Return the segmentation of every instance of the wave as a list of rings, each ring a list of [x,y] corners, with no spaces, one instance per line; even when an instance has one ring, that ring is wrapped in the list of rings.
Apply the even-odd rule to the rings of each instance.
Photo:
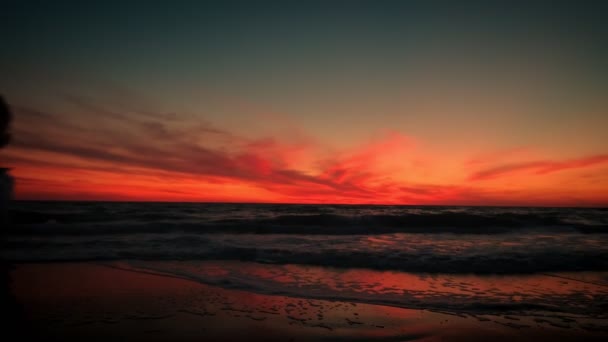
[[[428,233],[485,234],[496,234],[530,230],[562,232],[576,231],[587,234],[600,233],[608,233],[608,224],[595,222],[589,223],[548,215],[507,213],[488,215],[461,213],[408,214],[396,215],[340,215],[334,214],[280,215],[273,217],[223,218],[217,219],[205,218],[193,219],[179,215],[140,214],[136,219],[132,217],[119,219],[112,217],[102,220],[84,215],[24,212],[13,212],[12,220],[13,224],[8,231],[13,234],[108,234],[156,233],[170,232],[221,233],[292,234],[320,234],[329,235],[352,234]]]
[[[568,278],[570,283],[561,282],[562,274],[542,274],[534,276],[505,276],[497,277],[462,275],[431,275],[404,273],[389,273],[381,271],[355,271],[349,272],[316,267],[309,267],[268,265],[261,267],[255,263],[239,262],[137,262],[113,263],[108,266],[130,271],[149,273],[180,278],[220,287],[273,295],[282,295],[313,299],[335,300],[422,309],[448,313],[477,315],[515,313],[534,316],[557,312],[592,317],[605,317],[607,284],[595,284],[585,283],[587,296],[580,296],[580,279]],[[515,281],[518,285],[517,300],[513,300],[513,290],[512,285]],[[606,273],[599,273],[589,276],[602,279]]]
[[[608,209],[550,208],[436,207],[368,206],[153,203],[17,202],[11,213],[12,225],[5,230],[4,248],[0,252],[7,259],[17,261],[140,260],[249,260],[261,263],[315,265],[334,267],[343,269],[358,268],[436,273],[468,273],[495,274],[601,270],[608,268]]]
[[[237,234],[232,236],[200,236],[151,237],[144,239],[55,239],[51,241],[35,239],[15,239],[7,241],[2,252],[4,258],[18,262],[146,260],[150,261],[185,260],[232,260],[284,265],[291,264],[308,265],[348,269],[358,268],[365,269],[448,274],[527,274],[547,272],[586,271],[603,271],[608,269],[608,247],[598,245],[603,241],[585,242],[584,237],[569,236],[544,241],[534,236],[516,246],[511,245],[514,240],[480,241],[468,243],[462,240],[438,239],[428,235],[423,239],[417,239],[411,236],[382,236],[388,240],[392,240],[392,245],[382,245],[358,240],[351,236],[347,240],[323,238],[304,237],[291,241],[285,235],[262,240]]]

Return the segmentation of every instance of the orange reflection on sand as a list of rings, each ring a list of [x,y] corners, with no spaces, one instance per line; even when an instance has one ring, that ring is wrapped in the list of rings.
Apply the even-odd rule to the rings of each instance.
[[[208,261],[204,262],[166,262],[144,263],[143,266],[155,270],[172,270],[180,274],[189,274],[200,281],[240,288],[246,288],[263,293],[278,293],[309,298],[350,300],[362,303],[380,303],[387,305],[410,308],[434,308],[440,310],[474,311],[478,308],[509,307],[521,303],[529,307],[559,307],[567,312],[585,314],[584,308],[593,304],[595,299],[608,295],[608,286],[599,282],[605,274],[601,273],[567,274],[551,274],[491,276],[436,274],[419,274],[361,269],[339,269],[294,265],[266,265],[255,263],[224,261]],[[218,267],[227,271],[220,276],[215,271]]]
[[[311,266],[289,265],[262,265],[254,263],[242,263],[222,262],[228,273],[248,275],[256,278],[270,280],[287,285],[305,286],[313,284],[323,285],[333,290],[339,290],[352,289],[358,292],[383,293],[402,293],[406,291],[433,292],[445,292],[459,294],[469,294],[486,295],[525,292],[562,295],[579,292],[600,293],[603,287],[592,284],[592,280],[580,281],[574,279],[570,280],[548,274],[532,275],[488,275],[484,276],[470,275],[420,274],[362,269],[352,269],[342,270]],[[216,264],[213,262],[203,263],[205,270],[208,264]]]
[[[570,341],[587,340],[592,337],[599,341],[606,334],[598,331],[552,327],[545,322],[543,327],[531,326],[522,330],[504,326],[514,321],[507,319],[500,321],[479,320],[473,316],[454,316],[426,310],[416,310],[335,300],[323,300],[289,296],[269,295],[207,286],[190,281],[138,271],[117,269],[126,265],[106,266],[82,264],[35,264],[19,265],[13,273],[13,289],[24,308],[34,332],[48,340],[76,341],[87,340],[120,340],[125,338],[150,341],[248,340],[259,338],[265,340],[317,340],[326,338],[351,340],[356,339],[451,341],[488,340],[497,337],[501,340],[566,340]],[[190,270],[198,269],[200,276],[205,269],[218,276],[234,274],[239,265],[258,275],[272,275],[280,273],[276,266],[217,262],[189,266]],[[419,282],[410,277],[393,277],[386,285],[405,285],[400,282],[407,279],[414,281],[413,286],[419,288]],[[369,275],[364,271],[345,272],[345,280]],[[324,273],[314,269],[309,275],[328,276],[333,272]],[[291,273],[298,272],[298,266],[288,266]],[[291,275],[294,279],[303,280],[300,273]],[[559,324],[559,317],[550,319]],[[382,278],[374,278],[366,281],[376,281]],[[228,273],[218,272],[219,267]],[[267,267],[268,272],[258,270]],[[330,275],[337,280],[341,276]]]

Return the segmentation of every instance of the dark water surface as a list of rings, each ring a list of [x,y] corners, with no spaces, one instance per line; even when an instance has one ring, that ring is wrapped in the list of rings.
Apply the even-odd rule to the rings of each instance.
[[[141,272],[152,272],[229,289],[235,289],[267,295],[280,295],[298,298],[332,300],[431,310],[485,320],[487,316],[515,317],[510,324],[520,326],[545,324],[564,329],[608,330],[608,209],[551,208],[445,207],[163,203],[57,202],[15,202],[11,210],[12,222],[1,256],[13,262],[91,262]]]

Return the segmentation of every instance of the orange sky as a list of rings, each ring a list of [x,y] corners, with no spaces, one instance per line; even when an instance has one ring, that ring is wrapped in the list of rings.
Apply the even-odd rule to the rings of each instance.
[[[608,154],[587,154],[555,158],[541,148],[518,146],[502,150],[486,146],[476,146],[463,151],[457,149],[440,151],[427,146],[426,142],[395,131],[378,132],[369,139],[348,148],[330,146],[301,131],[297,134],[253,138],[239,135],[200,121],[151,113],[126,115],[119,112],[97,110],[98,115],[60,116],[15,106],[14,141],[2,154],[17,180],[16,199],[90,200],[333,203],[502,205],[602,206],[608,202]]]

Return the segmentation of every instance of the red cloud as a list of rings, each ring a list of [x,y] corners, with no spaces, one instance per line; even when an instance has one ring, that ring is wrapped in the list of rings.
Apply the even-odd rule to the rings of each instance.
[[[427,169],[412,177],[408,172],[419,172],[404,168],[415,157],[412,139],[397,133],[390,133],[381,138],[348,151],[328,153],[328,149],[302,137],[288,141],[273,138],[251,139],[242,137],[206,124],[180,121],[177,117],[146,112],[130,115],[85,102],[79,98],[74,104],[96,114],[84,116],[54,115],[17,107],[14,140],[5,157],[18,181],[17,198],[133,200],[311,202],[326,203],[463,204],[524,204],[531,197],[522,192],[514,192],[471,183],[451,184],[442,177],[450,172],[441,165],[442,158],[426,154],[431,169],[441,175],[434,180],[426,178]],[[506,164],[478,171],[468,178],[473,181],[495,178],[518,172],[544,174],[608,162],[608,155],[597,155],[584,158],[562,161],[546,160]],[[586,195],[597,204],[604,199],[599,192]],[[544,193],[535,198],[551,196]]]
[[[473,174],[469,178],[469,180],[475,181],[495,178],[516,172],[523,171],[531,171],[536,174],[546,174],[568,169],[582,168],[602,163],[608,162],[608,155],[595,155],[582,158],[563,161],[536,161],[503,165],[479,171]]]
[[[226,179],[236,183],[248,183],[283,195],[294,196],[298,193],[336,198],[363,199],[372,197],[375,192],[365,187],[365,180],[373,175],[367,170],[379,155],[385,155],[402,145],[406,140],[402,135],[394,134],[338,158],[318,173],[305,173],[297,168],[298,154],[304,153],[312,147],[303,142],[295,143],[284,143],[271,138],[250,140],[213,128],[196,126],[192,129],[175,128],[171,123],[154,116],[143,118],[136,116],[130,117],[104,109],[96,111],[97,117],[85,121],[69,120],[63,116],[37,112],[22,108],[17,112],[21,124],[16,127],[17,137],[12,148],[24,152],[12,158],[13,166],[36,166],[42,169],[57,168],[95,170],[112,170],[130,177],[137,177],[145,173],[171,173],[175,179],[186,177]],[[32,151],[72,157],[72,164],[57,160],[41,160],[19,157],[31,154]],[[88,104],[87,109],[92,110],[98,106]],[[131,134],[120,134],[116,127]],[[75,157],[83,163],[73,162]],[[200,144],[201,137],[207,139]]]
[[[352,182],[363,182],[375,177],[369,170],[383,157],[398,158],[404,158],[404,149],[413,145],[412,140],[396,132],[392,132],[382,139],[360,147],[354,151],[343,156],[334,157],[334,159],[326,163],[325,168],[320,177],[326,179],[328,179],[340,184]]]

